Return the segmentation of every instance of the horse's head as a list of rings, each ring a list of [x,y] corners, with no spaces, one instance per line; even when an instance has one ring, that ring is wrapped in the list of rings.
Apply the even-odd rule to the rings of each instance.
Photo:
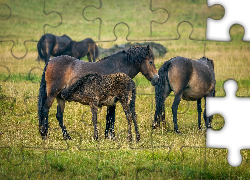
[[[147,47],[147,51],[145,60],[141,62],[140,68],[140,72],[150,81],[153,86],[157,85],[158,83],[159,76],[157,71],[155,67],[154,60],[154,56],[152,51],[149,47],[148,45]]]

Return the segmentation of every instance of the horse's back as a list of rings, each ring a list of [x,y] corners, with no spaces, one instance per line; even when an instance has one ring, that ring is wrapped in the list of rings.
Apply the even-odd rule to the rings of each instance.
[[[95,43],[95,41],[91,38],[87,38],[83,40],[80,42],[91,43]]]
[[[186,86],[192,74],[193,69],[192,66],[191,60],[183,57],[179,57],[179,56],[170,60],[171,63],[168,70],[168,78],[171,89],[176,93],[180,93],[183,88],[183,86]]]
[[[80,60],[74,58],[66,55],[62,55],[64,56],[60,56],[52,58],[49,62],[47,66],[45,75],[46,83],[47,85],[48,83],[48,90],[47,88],[48,93],[53,93],[51,94],[59,93],[63,88],[68,86],[75,82],[75,81],[80,77],[76,78],[77,76],[75,72],[74,71],[74,67],[76,67]]]
[[[214,75],[213,69],[206,64],[200,62],[196,60],[192,60],[184,57],[176,57],[170,60],[171,64],[169,67],[168,78],[170,87],[171,87],[175,94],[182,93],[183,91],[183,99],[188,100],[195,100],[199,99],[203,97],[211,91],[213,90],[215,84]]]
[[[200,62],[197,60],[192,60],[192,64],[193,70],[191,77],[189,81],[188,86],[184,92],[184,96],[189,97],[190,100],[196,100],[203,97],[208,94],[214,89],[215,85],[215,78],[214,71],[211,65],[201,62]]]

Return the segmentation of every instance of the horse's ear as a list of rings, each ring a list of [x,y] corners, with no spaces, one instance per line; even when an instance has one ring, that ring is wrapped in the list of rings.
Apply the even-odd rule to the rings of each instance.
[[[210,62],[214,70],[214,64],[213,60],[212,60],[208,58],[206,58],[208,62]]]
[[[150,48],[148,44],[147,49],[148,51]]]

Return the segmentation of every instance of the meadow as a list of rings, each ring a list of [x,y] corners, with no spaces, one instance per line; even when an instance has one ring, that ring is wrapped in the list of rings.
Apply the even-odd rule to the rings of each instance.
[[[227,162],[227,149],[206,148],[206,135],[204,121],[202,120],[203,131],[198,131],[196,102],[181,101],[178,111],[178,125],[182,135],[177,135],[173,129],[172,114],[173,92],[166,101],[166,117],[167,125],[152,131],[151,127],[155,109],[154,89],[142,74],[138,74],[134,79],[137,86],[136,111],[141,140],[136,144],[134,128],[132,124],[133,139],[132,143],[127,143],[127,121],[121,105],[117,103],[115,128],[116,140],[104,139],[104,134],[106,114],[106,106],[99,110],[98,121],[99,141],[93,141],[93,129],[90,108],[74,102],[66,103],[64,122],[73,140],[63,140],[62,134],[56,118],[56,102],[50,110],[49,119],[49,140],[42,140],[38,131],[37,102],[40,81],[44,63],[36,61],[38,55],[36,45],[43,32],[60,35],[67,34],[75,40],[81,40],[87,37],[92,37],[99,46],[107,48],[115,44],[122,44],[128,42],[126,38],[128,34],[127,27],[123,24],[116,27],[115,32],[117,40],[109,28],[114,26],[115,22],[123,20],[129,24],[131,31],[127,39],[159,39],[155,41],[165,46],[168,51],[164,58],[155,58],[155,65],[158,70],[164,62],[175,56],[182,56],[194,59],[204,56],[214,60],[216,81],[216,96],[225,96],[223,85],[227,79],[235,79],[238,84],[237,97],[249,97],[250,80],[249,67],[250,43],[241,40],[245,30],[239,25],[233,26],[230,30],[232,42],[205,41],[206,24],[199,17],[205,18],[211,15],[219,19],[223,16],[224,10],[216,7],[212,12],[208,11],[203,4],[191,0],[185,1],[185,5],[178,2],[167,1],[172,3],[172,8],[178,12],[182,11],[177,7],[184,5],[187,13],[176,16],[165,24],[153,24],[153,30],[152,37],[148,30],[152,14],[140,10],[139,7],[149,7],[149,1],[143,1],[137,4],[132,8],[130,0],[126,2],[127,9],[117,2],[109,2],[107,6],[103,6],[105,12],[109,9],[113,15],[102,13],[97,16],[110,17],[109,21],[104,21],[100,37],[99,30],[99,21],[85,21],[81,14],[82,9],[88,5],[98,5],[98,1],[80,2],[71,3],[67,1],[51,1],[45,4],[45,13],[54,10],[62,14],[62,24],[55,28],[47,26],[43,30],[44,24],[49,23],[55,26],[59,24],[58,15],[44,16],[43,11],[43,1],[29,1],[25,2],[17,1],[3,1],[12,8],[11,21],[5,20],[0,30],[0,41],[12,38],[16,41],[12,53],[18,57],[26,56],[20,59],[13,58],[11,51],[13,42],[0,42],[0,179],[125,179],[247,179],[250,175],[249,166],[250,168],[249,150],[242,150],[243,161],[239,167],[231,167]],[[214,118],[212,124],[214,130],[220,130],[224,125],[225,121],[222,116],[217,114]],[[196,23],[192,26],[188,23],[181,23],[178,29],[180,36],[176,33],[178,22],[186,19]],[[139,11],[143,22],[133,20],[132,14]],[[164,15],[164,11],[160,11],[153,17],[159,22]],[[155,9],[160,7],[166,2],[158,0],[153,3]],[[192,37],[203,41],[190,40],[188,35],[194,30]],[[46,17],[46,22],[36,17],[39,12],[41,17]],[[27,39],[31,40],[26,43],[27,56],[23,43]],[[8,12],[2,11],[1,16],[7,16]],[[198,8],[206,9],[200,15]],[[192,16],[194,10],[198,10],[196,14]],[[201,105],[204,111],[204,99]],[[33,19],[28,17],[34,14]],[[81,60],[87,61],[86,57]]]

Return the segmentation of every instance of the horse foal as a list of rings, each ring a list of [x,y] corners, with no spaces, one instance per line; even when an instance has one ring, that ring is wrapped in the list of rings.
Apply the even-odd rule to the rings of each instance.
[[[136,89],[134,81],[130,77],[123,73],[118,73],[116,74],[106,75],[90,74],[83,76],[72,85],[66,88],[61,91],[61,95],[65,100],[78,102],[84,105],[89,105],[91,108],[93,125],[94,127],[94,139],[96,140],[98,139],[97,124],[97,115],[98,107],[107,106],[114,106],[118,100],[121,104],[125,113],[128,123],[128,141],[132,141],[131,126],[131,121],[133,121],[135,128],[137,141],[139,141],[140,137],[138,129],[136,117],[135,108]]]

